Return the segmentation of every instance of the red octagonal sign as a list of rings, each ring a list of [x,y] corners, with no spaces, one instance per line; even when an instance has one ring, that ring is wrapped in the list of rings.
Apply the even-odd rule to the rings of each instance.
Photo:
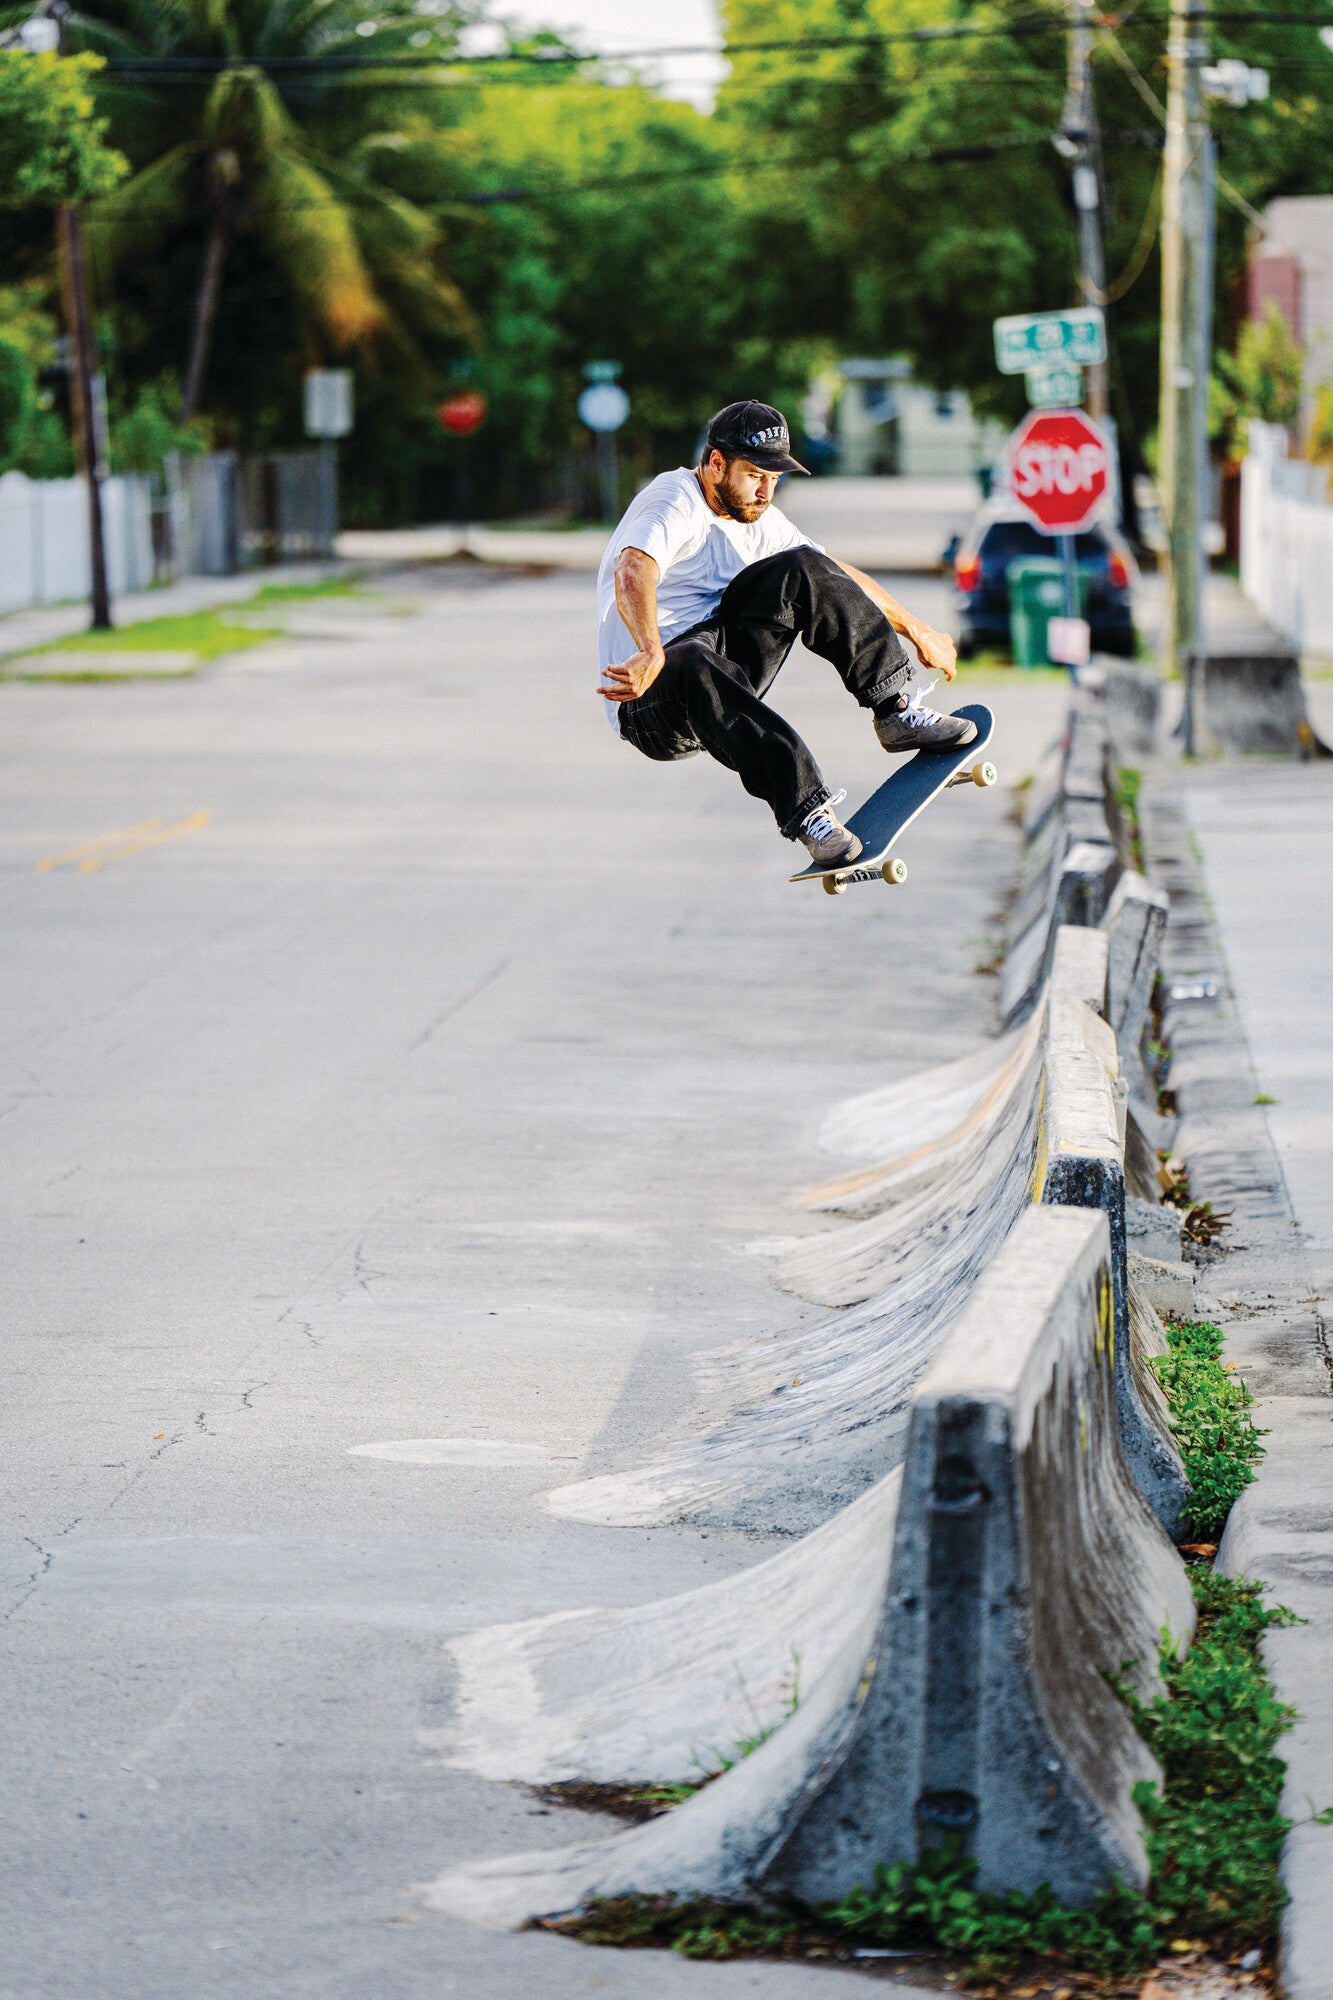
[[[1079,410],[1048,410],[1031,412],[1011,437],[1009,448],[1010,484],[1014,496],[1046,532],[1053,534],[1077,533],[1092,521],[1109,487],[1109,462],[1106,442],[1100,430]]]

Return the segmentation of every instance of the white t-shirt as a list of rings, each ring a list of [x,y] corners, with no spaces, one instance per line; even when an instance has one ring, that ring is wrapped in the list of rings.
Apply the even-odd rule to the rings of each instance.
[[[771,502],[757,521],[749,525],[715,514],[708,506],[694,472],[683,468],[658,474],[634,499],[608,545],[598,570],[598,668],[625,661],[639,649],[620,617],[615,601],[614,565],[625,547],[639,548],[656,562],[659,573],[657,597],[659,633],[664,644],[712,615],[729,583],[744,568],[776,553],[802,546],[818,547]],[[618,703],[605,703],[612,725],[619,731]]]

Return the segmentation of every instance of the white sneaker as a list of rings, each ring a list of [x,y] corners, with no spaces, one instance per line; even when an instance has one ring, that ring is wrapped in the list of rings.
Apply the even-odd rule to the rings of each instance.
[[[802,821],[797,837],[804,843],[817,867],[853,861],[863,851],[861,840],[840,823],[832,808],[847,796],[844,789],[814,808]]]

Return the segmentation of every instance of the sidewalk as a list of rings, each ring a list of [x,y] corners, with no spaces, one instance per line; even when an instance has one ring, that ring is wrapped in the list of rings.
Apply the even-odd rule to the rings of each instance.
[[[1282,1976],[1289,2000],[1329,2000],[1333,1993],[1333,1828],[1309,1825],[1310,1816],[1333,1803],[1333,1402],[1326,1301],[1333,1298],[1333,930],[1333,764],[1246,761],[1205,764],[1171,773],[1198,856],[1212,919],[1200,904],[1179,934],[1190,957],[1165,966],[1168,989],[1212,973],[1220,986],[1216,1002],[1179,998],[1167,1026],[1176,1052],[1172,1074],[1184,1116],[1176,1149],[1188,1160],[1195,1194],[1235,1210],[1225,1258],[1202,1276],[1199,1311],[1226,1328],[1228,1353],[1256,1395],[1267,1452],[1254,1485],[1234,1508],[1218,1563],[1233,1573],[1257,1576],[1305,1622],[1269,1635],[1266,1650],[1280,1694],[1302,1718],[1282,1749],[1289,1770],[1283,1808],[1294,1823],[1282,1866],[1292,1900],[1283,1922]]]
[[[186,615],[217,606],[250,599],[266,584],[303,584],[317,582],[347,567],[343,562],[315,562],[250,569],[234,576],[187,577],[146,591],[121,595],[112,601],[112,620],[117,627],[160,617]],[[82,599],[71,603],[34,607],[0,617],[0,659],[86,632],[90,622],[88,602]]]

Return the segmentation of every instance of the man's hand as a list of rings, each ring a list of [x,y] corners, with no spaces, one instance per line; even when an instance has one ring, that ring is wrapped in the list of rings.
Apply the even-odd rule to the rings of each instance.
[[[599,691],[603,697],[611,701],[621,703],[635,699],[647,690],[657,678],[665,663],[665,651],[660,647],[638,651],[624,662],[606,667]]]
[[[939,672],[950,683],[956,678],[957,656],[955,641],[949,635],[924,626],[915,626],[905,635],[916,651],[923,666],[930,670]]]

